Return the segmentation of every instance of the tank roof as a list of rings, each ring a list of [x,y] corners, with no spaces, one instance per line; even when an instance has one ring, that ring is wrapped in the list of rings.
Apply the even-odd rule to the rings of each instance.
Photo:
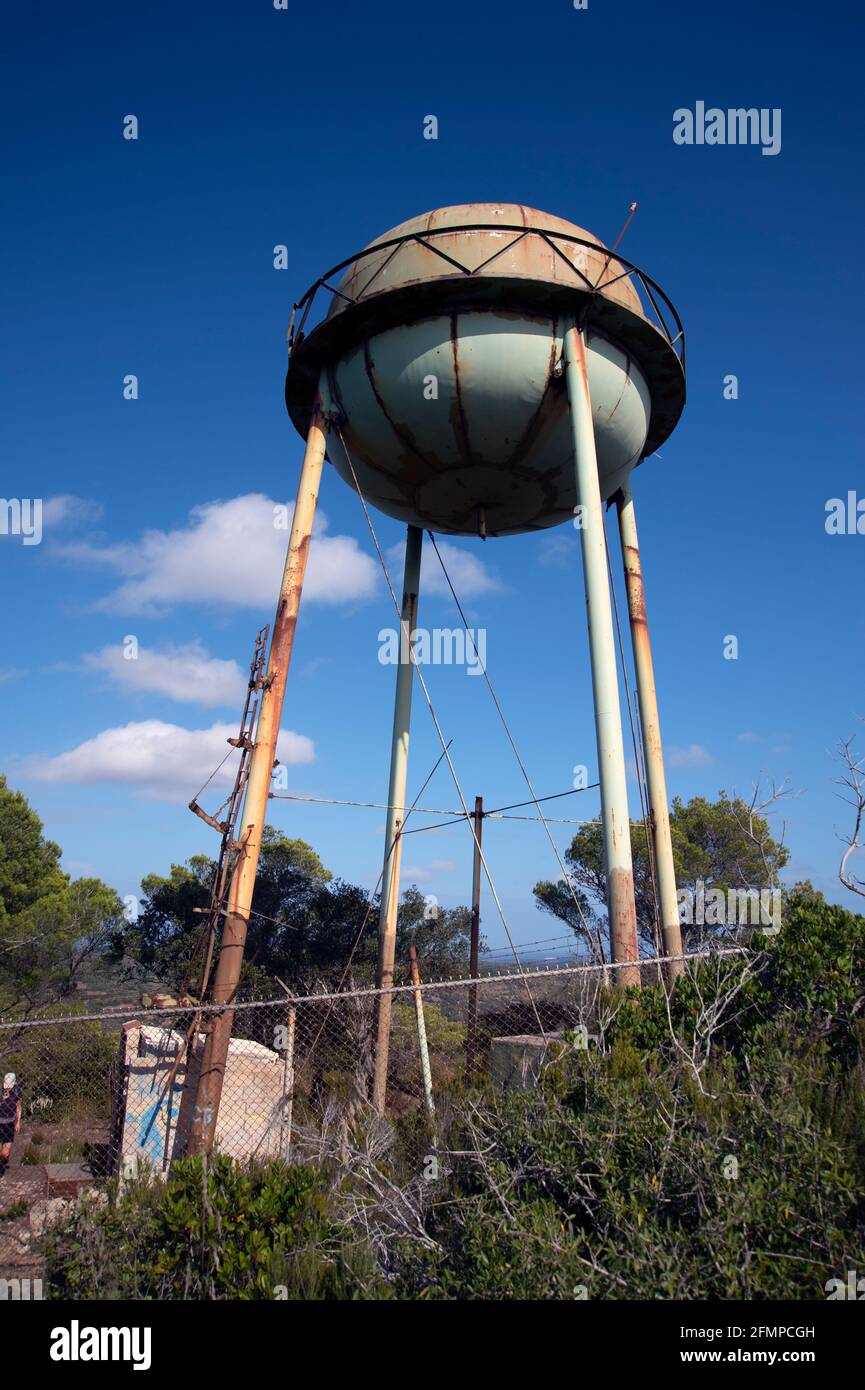
[[[436,209],[409,219],[373,240],[347,268],[338,284],[328,318],[344,312],[354,303],[407,285],[452,278],[456,273],[489,279],[521,277],[571,289],[577,284],[596,291],[644,316],[640,298],[622,266],[596,237],[575,223],[527,206],[513,203],[468,203]]]

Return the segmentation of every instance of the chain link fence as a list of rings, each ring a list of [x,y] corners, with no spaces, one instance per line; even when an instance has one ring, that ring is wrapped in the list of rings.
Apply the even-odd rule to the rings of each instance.
[[[401,986],[388,991],[355,988],[333,993],[323,984],[312,992],[232,1005],[233,1026],[220,1103],[213,1117],[213,1151],[243,1161],[272,1159],[326,1166],[332,1176],[348,1175],[347,1191],[372,1193],[378,1210],[404,1202],[409,1215],[423,1204],[407,1201],[448,1168],[453,1121],[492,1092],[535,1086],[542,1070],[568,1048],[603,1048],[605,1031],[623,996],[609,989],[616,966],[575,966]],[[146,1173],[162,1178],[190,1146],[208,1021],[221,1010],[180,1006],[25,1019],[0,1023],[0,1074],[14,1072],[20,1122],[0,1185],[0,1278],[40,1274],[40,1239],[71,1201],[88,1192],[103,1193],[108,1182]],[[379,1008],[385,993],[391,1004],[385,1104],[381,1114],[372,1103]],[[644,985],[658,981],[664,965],[656,959],[640,966]]]
[[[158,1175],[187,1150],[209,1011],[178,1007],[24,1020],[0,1024],[0,1073],[14,1072],[20,1100],[20,1131],[15,1137],[0,1204],[7,1205],[16,1181],[29,1189],[41,1182],[48,1195],[76,1183],[129,1175],[149,1166]],[[378,1118],[388,1129],[395,1162],[415,1168],[434,1137],[437,1119],[470,1087],[528,1085],[550,1046],[575,1029],[574,1045],[590,1045],[601,1024],[597,1008],[602,972],[589,966],[557,969],[393,988],[385,1113]],[[214,1149],[237,1158],[308,1160],[321,1152],[322,1135],[349,1134],[357,1117],[370,1110],[380,990],[359,988],[333,995],[323,985],[317,993],[233,1005],[233,1029],[221,1100],[215,1119]]]

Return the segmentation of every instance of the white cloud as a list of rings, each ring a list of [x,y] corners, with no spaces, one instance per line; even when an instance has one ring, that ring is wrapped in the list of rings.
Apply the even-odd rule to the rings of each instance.
[[[227,738],[237,736],[237,726],[219,722],[206,729],[190,729],[158,720],[147,720],[105,730],[68,751],[53,757],[32,757],[25,760],[21,771],[38,781],[85,785],[118,784],[144,795],[167,800],[190,800],[228,752]],[[279,736],[277,755],[283,765],[307,764],[315,760],[314,743],[306,736],[284,730]],[[239,754],[234,749],[210,783],[210,789],[226,787],[233,781]]]
[[[241,703],[248,681],[235,661],[212,658],[197,641],[184,645],[163,647],[160,651],[138,648],[136,657],[127,657],[125,646],[114,643],[83,657],[85,669],[105,672],[115,684],[127,692],[160,694],[177,701],[208,706]]]
[[[57,527],[62,525],[87,523],[98,519],[102,516],[103,508],[101,504],[91,499],[84,499],[67,493],[44,500],[42,506],[42,527]]]
[[[759,737],[756,733],[750,731],[746,731],[737,735],[736,738],[737,742],[748,744],[754,744],[761,741]]]
[[[478,556],[445,540],[437,539],[436,543],[457,595],[460,600],[500,591],[502,586],[498,578]],[[441,567],[431,544],[426,542],[422,551],[421,574],[421,603],[425,594],[451,595]],[[405,549],[404,543],[399,542],[389,548],[386,556],[394,589],[399,600],[401,597]]]
[[[577,532],[557,530],[540,536],[538,550],[538,562],[542,567],[564,569],[574,567],[577,562],[579,547]]]
[[[303,666],[301,674],[305,676],[311,676],[321,668],[335,665],[332,657],[323,656],[319,656],[310,659]]]
[[[455,862],[444,859],[435,859],[427,866],[409,866],[402,869],[402,877],[405,882],[427,882],[439,875],[453,871],[456,867]]]
[[[702,746],[698,744],[693,744],[687,747],[671,746],[667,751],[667,760],[670,766],[675,768],[696,767],[705,767],[713,765],[714,760],[711,754]]]
[[[64,546],[62,553],[69,560],[103,566],[123,577],[121,585],[96,605],[107,611],[139,613],[156,612],[180,603],[219,603],[239,607],[269,608],[274,602],[281,580],[292,514],[262,494],[256,493],[203,504],[192,509],[186,526],[171,531],[149,530],[136,541],[104,545],[90,543]],[[319,512],[310,550],[304,597],[312,602],[341,603],[371,597],[377,588],[378,567],[351,536],[327,535],[327,517]]]

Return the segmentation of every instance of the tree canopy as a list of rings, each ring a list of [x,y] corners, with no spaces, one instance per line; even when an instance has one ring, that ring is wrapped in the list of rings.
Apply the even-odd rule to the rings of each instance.
[[[685,803],[677,797],[669,810],[677,888],[696,891],[697,883],[726,892],[732,889],[763,890],[779,887],[779,874],[789,859],[789,851],[773,837],[768,820],[739,798],[730,797],[723,790],[715,802],[698,796]],[[569,880],[536,883],[534,892],[538,907],[565,922],[583,942],[594,948],[606,909],[606,883],[601,825],[592,823],[581,828],[564,854]],[[638,930],[642,939],[654,947],[655,902],[645,826],[642,821],[631,821],[631,837]],[[683,928],[683,944],[690,945],[697,929]]]
[[[341,973],[351,957],[355,978],[372,978],[377,954],[378,896],[371,903],[365,889],[334,877],[307,842],[287,837],[269,825],[264,833],[245,952],[243,991],[271,991],[276,977],[295,984]],[[204,924],[203,910],[209,905],[216,864],[206,856],[194,856],[183,865],[172,865],[168,875],[149,874],[142,882],[143,901],[137,921],[121,925],[114,938],[115,954],[146,967],[166,983],[178,988],[190,982],[190,961]],[[403,893],[397,915],[397,961],[407,960],[409,940],[414,940],[422,968],[428,974],[445,974],[468,963],[470,913],[467,908],[429,910],[421,891],[412,885]]]
[[[35,1007],[55,1001],[71,990],[85,963],[103,951],[122,920],[122,903],[115,891],[96,878],[71,879],[60,867],[61,848],[42,834],[42,823],[21,792],[10,790],[4,776],[0,775],[0,1001],[5,1008]]]

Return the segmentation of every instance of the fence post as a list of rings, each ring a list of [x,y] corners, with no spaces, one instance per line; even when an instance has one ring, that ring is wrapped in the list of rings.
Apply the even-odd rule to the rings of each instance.
[[[413,942],[409,948],[411,975],[417,1019],[418,1034],[424,1090],[425,1108],[431,1121],[435,1120],[435,1110],[432,1087],[432,1081],[425,1022],[424,1009],[417,957],[416,947]]]
[[[294,1090],[294,1056],[296,1021],[296,1009],[292,1004],[287,1010],[287,1030],[283,1082],[283,1104],[280,1143],[280,1156],[287,1161],[290,1156]]]

